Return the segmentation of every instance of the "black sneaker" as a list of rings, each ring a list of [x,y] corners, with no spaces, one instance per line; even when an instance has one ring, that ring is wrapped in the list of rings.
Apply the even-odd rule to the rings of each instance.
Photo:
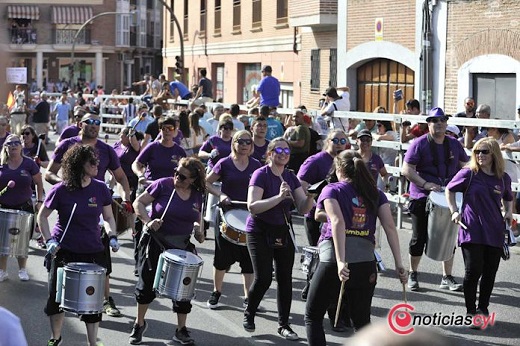
[[[463,287],[463,285],[462,284],[458,284],[455,280],[452,275],[447,275],[442,278],[441,283],[439,287],[442,289],[448,289],[451,291],[462,291]]]
[[[255,328],[254,317],[249,315],[244,315],[243,324],[244,329],[249,332],[254,332],[255,330]]]
[[[418,274],[418,272],[412,271],[410,271],[409,274],[408,283],[408,287],[412,290],[410,291],[415,291],[419,289]]]
[[[184,327],[180,329],[176,329],[175,335],[173,337],[173,341],[179,342],[180,344],[185,345],[190,345],[194,344],[194,340],[190,337],[190,332],[186,329],[188,328]]]
[[[219,299],[221,296],[221,292],[215,291],[213,291],[208,301],[207,302],[207,307],[211,309],[217,309],[219,306]]]
[[[310,287],[310,284],[307,280],[306,284],[302,290],[301,295],[301,299],[302,301],[306,301],[307,299],[309,287]]]
[[[287,339],[285,340],[295,341],[299,339],[299,336],[293,331],[289,325],[285,325],[278,328],[278,333],[280,337]]]
[[[121,317],[122,315],[118,308],[116,307],[112,297],[110,295],[108,299],[109,300],[104,300],[103,307],[103,312],[112,317]]]
[[[61,335],[59,339],[52,339],[48,340],[48,342],[47,346],[57,346],[61,344],[62,339]]]
[[[129,343],[133,345],[137,345],[141,343],[142,342],[142,338],[148,326],[146,321],[145,319],[143,326],[139,326],[138,324],[134,324],[129,340]]]

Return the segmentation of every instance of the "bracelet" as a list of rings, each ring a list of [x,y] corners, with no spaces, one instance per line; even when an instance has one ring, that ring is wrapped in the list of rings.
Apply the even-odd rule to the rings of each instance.
[[[421,188],[424,188],[425,186],[428,182],[426,181],[422,184]]]

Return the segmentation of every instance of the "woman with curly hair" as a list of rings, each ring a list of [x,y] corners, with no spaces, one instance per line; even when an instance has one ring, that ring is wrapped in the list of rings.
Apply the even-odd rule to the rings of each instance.
[[[148,326],[145,316],[149,306],[156,296],[153,286],[160,254],[165,250],[175,248],[195,253],[195,245],[189,241],[193,231],[196,239],[200,244],[205,240],[203,225],[200,221],[202,204],[206,178],[204,165],[197,158],[181,158],[172,176],[160,178],[152,182],[141,195],[139,195],[133,205],[137,215],[141,220],[147,231],[143,234],[139,243],[138,278],[135,291],[137,306],[137,316],[129,340],[129,344],[140,344],[144,333]],[[173,300],[173,310],[177,315],[177,328],[172,340],[185,344],[190,344],[194,342],[186,326],[187,314],[191,312],[192,305],[190,301],[177,301]],[[146,206],[151,204],[152,209],[150,213],[146,213]]]
[[[75,145],[65,153],[62,163],[63,181],[53,186],[47,195],[43,206],[38,215],[38,222],[43,236],[47,242],[47,253],[52,256],[49,274],[49,294],[45,310],[50,319],[52,336],[47,345],[60,345],[62,338],[61,331],[64,320],[64,312],[56,301],[56,291],[57,269],[73,262],[94,263],[106,268],[107,258],[100,235],[99,218],[101,214],[105,223],[105,228],[110,240],[110,246],[115,253],[119,248],[116,233],[116,229],[111,206],[112,198],[109,190],[104,182],[94,179],[98,172],[98,159],[93,148],[88,145]],[[80,315],[81,320],[86,323],[88,345],[96,345],[98,329],[102,313]],[[57,222],[50,231],[48,218],[54,209],[58,214]]]

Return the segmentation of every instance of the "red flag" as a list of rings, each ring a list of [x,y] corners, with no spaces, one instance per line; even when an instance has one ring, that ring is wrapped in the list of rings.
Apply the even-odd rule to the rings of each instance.
[[[8,108],[11,109],[15,104],[15,100],[13,95],[12,92],[9,92],[7,103]]]

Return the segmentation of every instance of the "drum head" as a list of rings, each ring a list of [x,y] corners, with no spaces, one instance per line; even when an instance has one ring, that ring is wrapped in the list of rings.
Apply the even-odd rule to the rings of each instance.
[[[446,200],[445,192],[439,192],[433,191],[429,193],[429,198],[433,204],[446,208],[448,208],[447,198]],[[456,200],[457,206],[459,210],[462,205],[463,194],[457,191],[456,196]]]
[[[249,217],[249,213],[247,210],[241,209],[233,209],[224,213],[223,217],[223,221],[234,229],[244,232],[246,229],[246,222],[248,215]]]
[[[198,265],[202,262],[203,262],[201,258],[193,253],[178,249],[169,249],[171,250],[166,250],[163,254],[166,260],[187,265]]]
[[[101,272],[105,270],[106,269],[94,263],[93,263],[72,262],[65,265],[65,270],[69,271],[88,272]]]

